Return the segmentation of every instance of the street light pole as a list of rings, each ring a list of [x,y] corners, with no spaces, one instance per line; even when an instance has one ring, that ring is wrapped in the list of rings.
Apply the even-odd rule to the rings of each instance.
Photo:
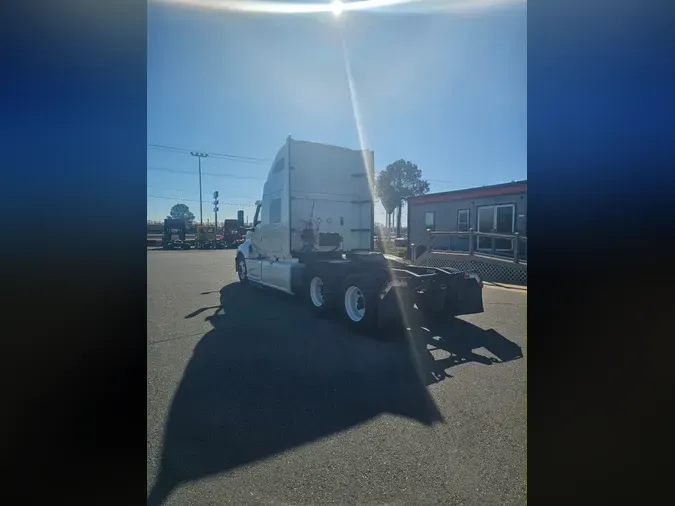
[[[203,225],[203,220],[202,197],[202,191],[201,168],[201,158],[209,157],[207,153],[191,152],[191,155],[198,157],[199,162],[199,184],[200,206],[200,225]]]

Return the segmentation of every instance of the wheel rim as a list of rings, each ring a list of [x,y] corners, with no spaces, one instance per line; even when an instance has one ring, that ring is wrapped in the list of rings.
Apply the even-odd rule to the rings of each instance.
[[[310,291],[310,298],[312,302],[315,307],[319,307],[323,306],[324,302],[324,284],[320,277],[315,277],[311,280],[309,289]]]
[[[360,289],[355,286],[350,286],[345,293],[345,310],[349,318],[354,322],[359,322],[364,318],[366,310],[365,299]]]
[[[244,259],[240,259],[237,264],[237,270],[240,280],[244,280],[246,277],[246,267]]]

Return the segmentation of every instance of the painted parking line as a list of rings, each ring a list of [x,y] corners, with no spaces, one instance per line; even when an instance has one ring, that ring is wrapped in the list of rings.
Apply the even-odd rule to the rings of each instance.
[[[511,291],[515,291],[527,294],[527,286],[513,285],[498,283],[484,282],[484,287],[495,289]]]

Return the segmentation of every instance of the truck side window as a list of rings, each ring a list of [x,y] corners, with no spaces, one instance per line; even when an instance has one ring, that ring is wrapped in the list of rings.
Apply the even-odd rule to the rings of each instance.
[[[281,222],[281,198],[271,199],[270,206],[270,210],[269,223],[273,224]]]
[[[253,221],[253,227],[257,227],[258,225],[262,223],[262,211],[263,207],[262,204],[258,204],[260,205],[257,205]]]
[[[276,173],[281,172],[284,168],[285,164],[285,160],[284,158],[280,158],[274,166],[272,172],[272,173]]]

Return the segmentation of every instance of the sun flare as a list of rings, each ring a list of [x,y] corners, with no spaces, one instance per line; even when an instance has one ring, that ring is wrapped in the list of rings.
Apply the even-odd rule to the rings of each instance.
[[[343,4],[340,0],[336,0],[331,3],[330,7],[332,12],[334,16],[339,17],[343,11]]]

